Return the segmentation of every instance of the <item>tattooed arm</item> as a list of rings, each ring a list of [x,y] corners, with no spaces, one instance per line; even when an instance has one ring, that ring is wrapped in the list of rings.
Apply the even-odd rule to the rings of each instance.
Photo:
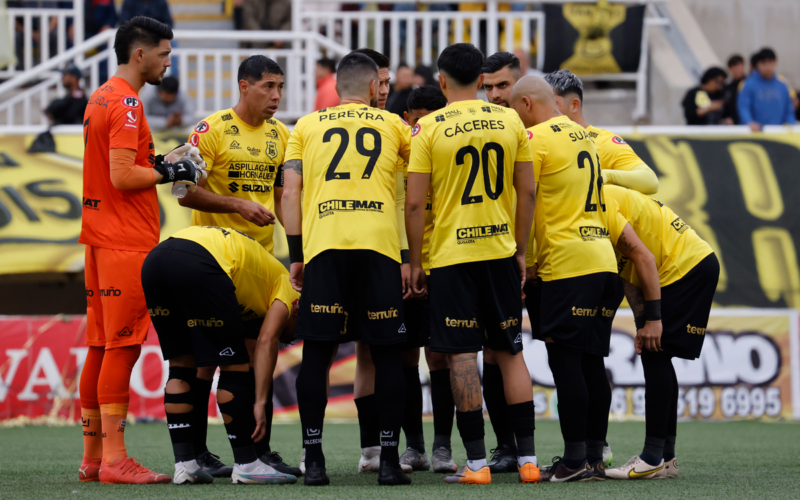
[[[622,279],[625,295],[632,310],[635,318],[644,317],[644,296],[641,288],[638,287],[625,280]]]

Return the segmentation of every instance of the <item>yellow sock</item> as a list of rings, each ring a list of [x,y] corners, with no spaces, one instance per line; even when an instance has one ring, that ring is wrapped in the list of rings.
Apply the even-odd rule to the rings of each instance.
[[[117,461],[118,457],[126,458],[127,454],[124,437],[124,433],[128,408],[128,404],[101,404],[100,409],[102,425],[102,443],[103,451],[102,455],[105,462],[110,464]]]
[[[101,414],[100,409],[93,409],[81,408],[81,413],[83,430],[84,450],[84,456],[89,458],[96,459],[102,458],[103,454],[103,446],[102,437]]]

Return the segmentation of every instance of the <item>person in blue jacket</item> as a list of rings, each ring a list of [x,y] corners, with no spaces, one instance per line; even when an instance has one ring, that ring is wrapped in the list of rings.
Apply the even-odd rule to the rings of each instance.
[[[738,110],[741,124],[748,124],[753,131],[761,130],[762,126],[767,125],[796,124],[796,118],[788,84],[778,78],[776,71],[777,58],[775,52],[766,47],[754,56],[755,70],[746,80],[738,96]]]

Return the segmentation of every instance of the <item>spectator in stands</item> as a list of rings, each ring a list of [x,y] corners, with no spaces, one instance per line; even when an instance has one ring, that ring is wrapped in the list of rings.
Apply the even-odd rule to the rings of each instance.
[[[752,131],[761,130],[762,126],[767,125],[796,124],[794,103],[791,95],[790,86],[776,75],[777,58],[775,52],[768,48],[764,48],[752,58],[756,69],[744,82],[737,99],[740,121],[749,125]]]
[[[426,85],[431,85],[438,86],[439,84],[438,80],[434,76],[432,69],[426,66],[420,65],[415,68],[414,72],[413,83],[415,87],[420,87]]]
[[[168,76],[162,79],[162,84],[156,87],[156,92],[142,97],[145,112],[149,126],[154,130],[161,130],[177,128],[195,123],[194,110],[191,100],[186,94],[179,91],[179,83],[176,77]]]
[[[291,0],[243,0],[242,5],[242,28],[245,30],[276,30],[291,31],[292,27],[291,18]],[[255,48],[261,48],[269,46],[279,48],[284,46],[284,42],[255,42],[245,43],[243,42],[242,46],[249,45]]]
[[[712,67],[705,71],[701,78],[700,86],[689,89],[682,102],[687,125],[719,125],[723,117],[724,102],[722,91],[727,75],[723,69],[718,67]]]
[[[117,25],[118,18],[113,0],[84,0],[84,38],[88,39],[103,31],[113,28]]]
[[[124,22],[138,16],[144,16],[152,18],[173,28],[173,21],[167,0],[124,0],[120,14],[120,22]]]
[[[65,97],[53,100],[44,111],[45,114],[52,125],[67,125],[82,124],[88,100],[81,86],[82,72],[74,65],[70,63],[62,72],[62,84],[66,91]]]
[[[401,118],[405,115],[403,113],[408,111],[408,107],[407,102],[414,85],[414,71],[405,63],[400,63],[395,73],[395,82],[392,89],[392,93],[388,97],[385,109],[400,116]]]
[[[723,92],[725,104],[723,114],[725,118],[729,119],[731,124],[740,124],[737,108],[737,100],[739,89],[746,76],[746,71],[743,57],[739,54],[735,54],[728,59],[727,67],[731,79],[725,86]]]
[[[339,105],[340,101],[336,88],[336,80],[335,76],[336,70],[336,63],[332,59],[324,58],[317,61],[315,68],[315,74],[317,89],[314,109],[318,110]]]

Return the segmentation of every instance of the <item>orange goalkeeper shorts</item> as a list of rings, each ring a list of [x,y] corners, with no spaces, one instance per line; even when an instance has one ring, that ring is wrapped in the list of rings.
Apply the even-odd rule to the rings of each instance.
[[[107,349],[141,344],[146,340],[150,321],[141,282],[141,269],[147,253],[87,246],[85,256],[85,284],[87,300],[87,319],[86,346],[101,346]]]

